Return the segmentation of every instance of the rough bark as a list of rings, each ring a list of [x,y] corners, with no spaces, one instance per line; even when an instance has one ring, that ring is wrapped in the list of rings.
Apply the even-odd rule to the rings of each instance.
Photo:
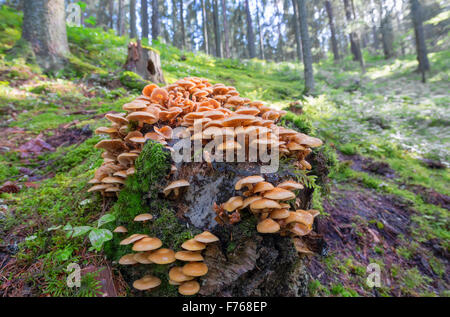
[[[159,16],[159,5],[158,0],[152,0],[152,40],[157,40],[158,37],[160,33]]]
[[[359,39],[357,33],[353,31],[351,31],[349,35],[350,42],[352,55],[354,60],[359,62],[364,72],[364,62],[361,50]],[[353,11],[354,14],[354,9],[352,10],[353,4],[353,2],[349,4],[349,0],[343,0],[346,18],[348,23],[352,23],[354,18],[354,16],[352,16],[352,12]]]
[[[383,50],[385,58],[385,59],[389,59],[395,55],[393,44],[394,40],[394,36],[393,31],[391,18],[390,13],[387,13],[381,20],[380,29],[382,37]]]
[[[137,38],[137,34],[136,17],[136,0],[130,0],[130,38]]]
[[[203,38],[203,42],[204,50],[206,54],[209,54],[208,32],[207,26],[208,24],[207,15],[206,13],[205,0],[201,0],[202,8],[202,18],[203,18],[202,22]]]
[[[427,49],[425,41],[425,37],[423,27],[422,9],[420,4],[418,0],[410,0],[411,10],[411,14],[414,27],[416,48],[417,54],[417,59],[419,63],[418,69],[422,74],[422,81],[426,82],[425,81],[425,72],[429,70],[430,66],[429,61],[427,55]]]
[[[66,60],[66,56],[70,53],[67,39],[64,0],[37,0],[35,1],[25,1],[23,5],[24,11],[22,34],[22,39],[30,44],[32,50],[36,58],[37,63],[46,71],[53,71],[62,69]]]
[[[142,39],[148,39],[149,35],[149,24],[148,5],[148,0],[141,0],[141,19],[142,35]]]
[[[246,14],[247,30],[247,40],[249,55],[250,58],[255,58],[256,56],[255,38],[254,33],[253,27],[251,14],[250,12],[248,0],[245,0],[245,10]]]
[[[221,0],[222,12],[222,20],[224,35],[224,57],[226,58],[230,58],[229,38],[229,32],[227,18],[227,11],[226,0]]]
[[[334,23],[334,16],[332,6],[329,0],[325,1],[325,7],[327,12],[331,36],[331,40],[332,48],[334,59],[336,61],[340,59],[336,37],[336,33]]]
[[[304,94],[307,95],[314,93],[314,78],[312,62],[311,45],[309,36],[307,18],[307,14],[305,0],[298,0],[298,8],[300,29],[301,35],[303,55],[304,72],[305,82]]]
[[[154,83],[165,83],[163,72],[161,66],[160,58],[159,54],[155,51],[151,49],[143,48],[140,41],[135,42],[130,42],[128,46],[128,54],[126,62],[124,66],[125,70],[131,71],[140,75],[141,77]]]
[[[172,0],[172,11],[171,15],[172,19],[172,33],[173,31],[172,43],[173,45],[179,48],[180,47],[180,43],[178,33],[178,22],[179,24],[178,17],[179,19],[177,12],[177,0]]]
[[[219,14],[218,10],[219,10],[218,4],[218,0],[213,0],[213,19],[215,34],[215,44],[216,52],[215,56],[220,58],[222,57],[221,44],[221,36],[219,20]]]

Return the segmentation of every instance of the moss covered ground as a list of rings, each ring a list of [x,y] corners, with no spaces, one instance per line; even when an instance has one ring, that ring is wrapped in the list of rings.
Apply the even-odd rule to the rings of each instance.
[[[313,256],[318,266],[326,275],[314,275],[309,289],[312,296],[423,295],[448,295],[449,207],[449,120],[449,87],[450,51],[430,53],[431,70],[426,84],[420,83],[415,57],[410,55],[388,60],[366,54],[366,74],[361,74],[357,64],[346,58],[338,64],[329,59],[315,63],[317,90],[314,96],[303,98],[303,69],[301,64],[290,62],[277,63],[258,60],[217,59],[202,53],[183,52],[164,43],[154,43],[151,47],[160,53],[165,77],[168,83],[185,76],[199,76],[234,86],[246,97],[264,101],[275,107],[290,109],[283,123],[321,138],[327,142],[320,151],[330,168],[329,180],[322,180],[314,196],[314,206],[322,211],[322,220],[333,219],[333,210],[352,196],[369,194],[383,203],[400,201],[409,215],[401,230],[389,239],[386,232],[391,225],[362,209],[339,229],[342,236],[346,225],[359,242],[342,248],[370,248],[369,256],[358,258],[339,249],[332,249],[321,255]],[[45,74],[29,58],[12,54],[11,50],[21,34],[21,15],[5,6],[0,9],[0,173],[0,186],[8,180],[19,186],[18,193],[0,193],[0,295],[31,295],[94,296],[99,286],[92,274],[85,275],[80,289],[69,289],[65,283],[67,265],[74,262],[83,265],[107,266],[105,254],[117,257],[107,246],[100,252],[91,249],[89,240],[83,236],[71,238],[63,228],[68,224],[75,226],[93,225],[106,211],[118,214],[118,209],[136,212],[142,207],[139,184],[133,177],[112,210],[105,210],[101,197],[86,193],[87,182],[101,163],[100,151],[92,146],[101,139],[91,132],[106,123],[102,114],[108,111],[120,111],[123,104],[134,99],[146,81],[122,70],[129,39],[99,29],[67,27],[71,53],[65,69],[59,73]],[[139,172],[156,179],[164,177],[164,157],[150,161],[142,160]],[[378,263],[382,269],[382,285],[376,292],[365,285],[367,263]],[[23,147],[38,138],[52,145],[52,149],[38,148],[28,153]],[[168,228],[177,244],[192,234],[177,228]],[[155,205],[163,220],[172,223],[164,205]],[[365,241],[368,229],[372,230],[379,241]],[[443,168],[430,168],[430,162],[440,162]],[[147,154],[152,157],[156,155],[152,146]],[[135,215],[120,213],[121,217]]]

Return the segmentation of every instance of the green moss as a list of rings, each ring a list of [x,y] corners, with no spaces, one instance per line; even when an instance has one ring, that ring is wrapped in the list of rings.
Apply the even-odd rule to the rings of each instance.
[[[126,87],[127,87],[132,90],[138,91],[140,92],[146,85],[150,84],[150,82],[145,80],[139,75],[133,72],[129,71],[125,71],[121,73],[120,74],[119,78],[121,83]]]

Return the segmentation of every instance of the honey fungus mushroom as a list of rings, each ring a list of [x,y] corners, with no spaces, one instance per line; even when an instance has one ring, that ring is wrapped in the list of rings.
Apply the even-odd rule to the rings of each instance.
[[[174,181],[167,186],[163,191],[165,196],[167,197],[168,196],[173,192],[174,199],[175,198],[177,198],[179,196],[181,187],[182,188],[187,187],[190,185],[188,181],[181,179],[183,180],[180,180]]]
[[[161,284],[161,280],[158,278],[154,276],[150,275],[147,275],[133,282],[133,286],[134,288],[142,291],[147,290],[149,290],[157,287]]]

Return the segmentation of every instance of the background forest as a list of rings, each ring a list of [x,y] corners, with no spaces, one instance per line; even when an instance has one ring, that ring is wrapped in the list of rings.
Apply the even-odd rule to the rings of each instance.
[[[160,54],[165,79],[168,84],[186,76],[197,76],[236,87],[243,97],[266,102],[274,108],[289,110],[282,124],[321,138],[326,143],[317,153],[326,163],[328,177],[321,179],[311,177],[314,194],[314,208],[321,211],[321,229],[328,244],[321,254],[308,255],[309,291],[310,296],[449,296],[449,282],[450,135],[449,86],[450,54],[449,44],[450,3],[438,0],[239,0],[196,0],[184,1],[132,0],[66,1],[59,11],[67,17],[66,34],[56,45],[65,52],[63,60],[50,51],[43,52],[46,62],[27,45],[34,32],[42,36],[50,26],[40,20],[28,25],[23,12],[43,1],[0,1],[0,296],[94,296],[103,291],[98,277],[105,273],[112,275],[118,296],[130,293],[116,266],[106,259],[102,245],[93,246],[87,236],[69,237],[68,227],[96,226],[98,218],[108,211],[101,198],[86,192],[88,182],[102,161],[101,152],[93,147],[101,138],[92,131],[105,124],[104,112],[121,111],[123,104],[133,100],[149,81],[125,69],[128,42],[138,40]],[[66,286],[67,264],[80,263],[85,269],[81,289]],[[381,266],[381,288],[371,288],[366,285],[366,267],[371,262]],[[157,295],[176,295],[176,288],[169,288]],[[72,15],[79,7],[81,16]]]

